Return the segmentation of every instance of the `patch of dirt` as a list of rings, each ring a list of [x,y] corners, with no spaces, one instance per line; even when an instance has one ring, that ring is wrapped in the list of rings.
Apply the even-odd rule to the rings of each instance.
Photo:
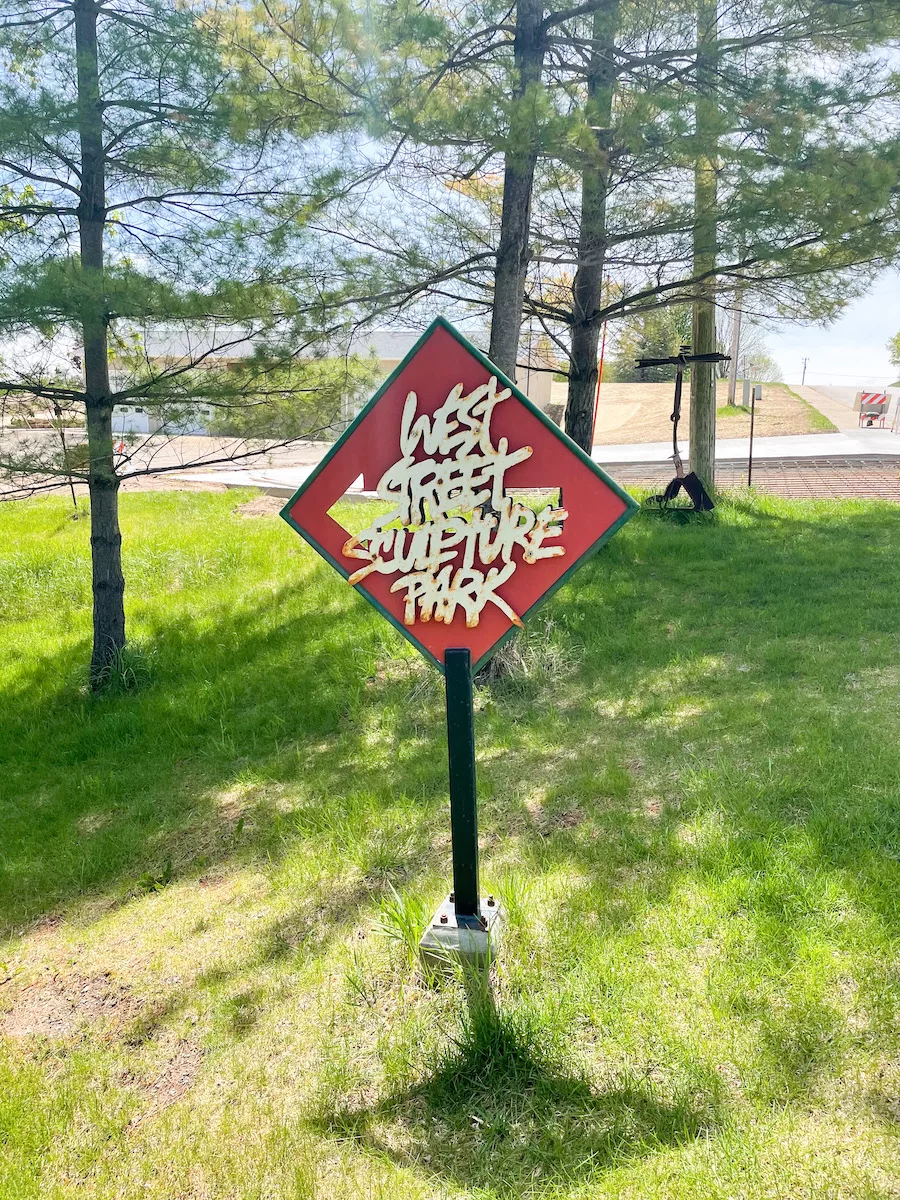
[[[128,1076],[123,1082],[135,1082],[148,1099],[147,1107],[130,1121],[129,1128],[134,1129],[146,1119],[161,1112],[185,1095],[194,1082],[202,1064],[203,1052],[197,1045],[187,1041],[180,1041],[174,1045],[168,1058],[159,1074],[148,1081],[140,1081]]]
[[[216,804],[223,819],[236,822],[244,816],[252,801],[254,789],[249,789],[241,784],[226,791],[219,793],[216,797]]]
[[[120,490],[124,492],[154,492],[169,491],[212,492],[223,493],[229,490],[225,485],[211,481],[207,483],[195,482],[177,479],[172,474],[163,474],[156,476],[141,476],[124,480]]]
[[[663,442],[671,439],[671,416],[675,383],[619,383],[603,382],[600,395],[595,444]],[[757,406],[755,436],[770,436],[829,432],[817,427],[816,413],[788,388],[778,384],[763,384],[763,401]],[[717,421],[717,436],[721,438],[748,437],[750,423],[749,410],[741,408]],[[689,390],[686,386],[679,429],[680,435],[686,440],[689,426]],[[717,384],[717,406],[727,407],[728,382],[719,380]],[[553,383],[554,400],[565,402],[566,383]]]
[[[107,812],[90,812],[81,817],[77,822],[77,827],[80,834],[86,836],[95,833],[109,823],[112,819],[112,814]]]
[[[34,1036],[53,1037],[66,1037],[77,1031],[82,1025],[104,1021],[119,1027],[136,1015],[142,1006],[127,986],[114,983],[107,975],[88,979],[75,976],[64,980],[55,978],[47,982],[34,983],[21,989],[0,1023],[0,1032],[11,1038],[22,1039]]]
[[[531,818],[534,827],[541,836],[548,836],[555,830],[576,828],[585,822],[585,815],[579,808],[575,807],[568,809],[553,811],[547,811],[541,802],[533,798],[529,798],[524,805]]]
[[[233,511],[238,515],[244,518],[251,518],[271,516],[279,514],[284,505],[284,500],[277,497],[263,495],[238,506]]]
[[[557,829],[565,829],[574,828],[582,824],[585,818],[583,813],[578,809],[567,810],[549,815],[548,822],[551,827]]]
[[[900,1123],[900,1066],[892,1060],[883,1059],[876,1062],[872,1077],[868,1082],[868,1100],[871,1107],[879,1118],[894,1128]]]
[[[38,941],[43,938],[47,938],[55,932],[63,922],[63,917],[59,914],[50,913],[42,916],[38,919],[28,932],[28,935],[32,941]]]

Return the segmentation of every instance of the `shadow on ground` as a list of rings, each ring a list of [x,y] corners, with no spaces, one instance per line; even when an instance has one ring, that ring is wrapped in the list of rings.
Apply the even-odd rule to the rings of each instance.
[[[501,1012],[477,985],[469,994],[469,1016],[459,1043],[415,1086],[386,1096],[369,1108],[324,1108],[315,1124],[332,1137],[351,1140],[359,1148],[459,1187],[509,1199],[540,1195],[564,1183],[570,1188],[585,1184],[600,1173],[712,1133],[721,1121],[716,1082],[704,1091],[696,1082],[667,1097],[647,1079],[615,1080],[603,1086],[592,1085],[586,1077],[567,1072],[541,1045],[541,1030]]]
[[[324,564],[314,576],[328,603],[311,607],[305,584],[245,591],[236,578],[234,600],[212,611],[202,609],[159,624],[146,617],[142,633],[154,650],[151,685],[136,694],[93,700],[80,692],[74,672],[87,656],[87,644],[75,641],[60,655],[30,658],[0,714],[0,758],[5,802],[0,927],[13,929],[95,893],[122,900],[136,891],[265,854],[272,860],[310,829],[278,804],[279,788],[293,791],[292,805],[340,810],[349,795],[366,794],[360,871],[408,883],[447,854],[434,844],[445,801],[445,759],[440,688],[416,667],[386,672],[381,619],[337,580],[331,592]],[[641,737],[671,753],[672,769],[693,773],[693,797],[703,796],[696,777],[739,724],[745,752],[801,745],[814,721],[829,733],[809,754],[831,753],[836,774],[846,769],[847,753],[863,744],[864,721],[834,714],[833,693],[846,673],[846,642],[893,637],[897,624],[896,560],[900,545],[900,517],[892,506],[844,506],[836,520],[772,514],[750,502],[731,505],[726,523],[681,528],[640,516],[550,604],[554,642],[573,653],[567,678],[520,692],[500,686],[478,725],[486,839],[519,829],[532,862],[584,857],[582,799],[611,757],[623,762]],[[734,805],[726,788],[720,798],[752,858],[754,844],[770,846],[773,833],[807,825],[821,860],[856,864],[864,893],[868,871],[879,887],[897,849],[898,821],[858,789],[900,784],[897,755],[853,765],[853,804],[836,804],[809,823],[810,798],[822,781],[769,778],[763,810],[753,810],[755,775],[746,771]],[[610,871],[641,861],[659,844],[660,822],[634,809],[634,791],[604,797],[605,825],[622,830]],[[563,799],[572,785],[573,825],[537,835],[515,780],[542,783]],[[678,672],[703,702],[674,719],[659,680]],[[389,828],[399,799],[405,804],[403,846],[393,846]],[[749,664],[746,676],[703,666],[708,657]],[[899,920],[874,894],[885,919]]]

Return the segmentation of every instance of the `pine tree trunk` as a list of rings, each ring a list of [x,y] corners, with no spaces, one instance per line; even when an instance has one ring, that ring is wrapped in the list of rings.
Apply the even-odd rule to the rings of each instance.
[[[577,268],[573,285],[573,319],[569,368],[568,399],[565,418],[566,433],[589,454],[592,448],[595,400],[598,378],[597,360],[600,330],[599,314],[602,304],[602,286],[607,244],[606,219],[615,64],[613,55],[619,15],[619,0],[608,0],[594,14],[592,37],[593,47],[587,74],[586,121],[596,130],[596,152],[592,161],[585,165],[582,175],[581,213]]]
[[[714,270],[717,262],[717,168],[716,142],[718,127],[715,87],[718,28],[717,0],[700,0],[698,7],[698,32],[696,130],[698,149],[695,172],[694,272],[696,276],[707,275],[694,304],[693,323],[693,353],[716,353],[717,347]],[[691,467],[711,494],[715,485],[716,375],[715,364],[694,364],[691,371],[690,434],[690,453]]]
[[[81,171],[81,186],[78,212],[81,264],[85,279],[81,316],[84,347],[85,400],[89,463],[93,613],[93,644],[90,671],[91,686],[96,690],[104,686],[109,666],[125,644],[124,583],[121,562],[121,537],[118,519],[118,478],[114,465],[106,306],[103,299],[104,229],[106,217],[105,160],[98,62],[97,7],[93,0],[75,0],[74,6]]]
[[[500,235],[495,272],[489,357],[510,379],[516,380],[516,366],[529,253],[532,191],[537,158],[537,150],[529,116],[516,102],[521,101],[528,89],[540,84],[545,50],[542,0],[518,0],[516,12],[515,61],[517,80],[515,89],[510,145],[506,154]]]

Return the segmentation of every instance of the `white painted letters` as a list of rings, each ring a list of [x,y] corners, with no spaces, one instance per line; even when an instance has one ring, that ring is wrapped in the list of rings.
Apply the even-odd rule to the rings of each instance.
[[[496,376],[464,396],[462,383],[455,386],[433,416],[417,415],[417,395],[410,391],[401,417],[400,457],[381,478],[377,491],[394,509],[344,544],[343,555],[366,562],[348,578],[353,585],[374,572],[400,576],[391,584],[391,592],[405,592],[404,623],[452,621],[459,607],[469,628],[477,626],[484,607],[491,602],[521,627],[521,618],[496,592],[521,566],[512,553],[519,546],[524,565],[565,554],[563,546],[543,544],[560,536],[568,511],[547,505],[539,514],[504,493],[505,472],[533,455],[530,445],[511,451],[505,437],[494,446],[489,428],[494,409],[511,395],[509,388],[499,391]]]

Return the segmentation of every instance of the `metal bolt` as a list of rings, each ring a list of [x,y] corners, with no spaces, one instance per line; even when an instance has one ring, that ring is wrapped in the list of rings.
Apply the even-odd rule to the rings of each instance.
[[[488,926],[488,922],[486,916],[482,915],[480,917],[480,922],[482,929],[486,930]]]
[[[495,906],[495,899],[493,895],[489,895],[487,899],[487,905],[491,907]]]
[[[441,914],[440,919],[440,923],[445,924],[449,923],[448,922],[448,916],[445,914]]]
[[[449,898],[450,902],[455,902],[455,892],[450,891],[452,892],[449,894]]]

